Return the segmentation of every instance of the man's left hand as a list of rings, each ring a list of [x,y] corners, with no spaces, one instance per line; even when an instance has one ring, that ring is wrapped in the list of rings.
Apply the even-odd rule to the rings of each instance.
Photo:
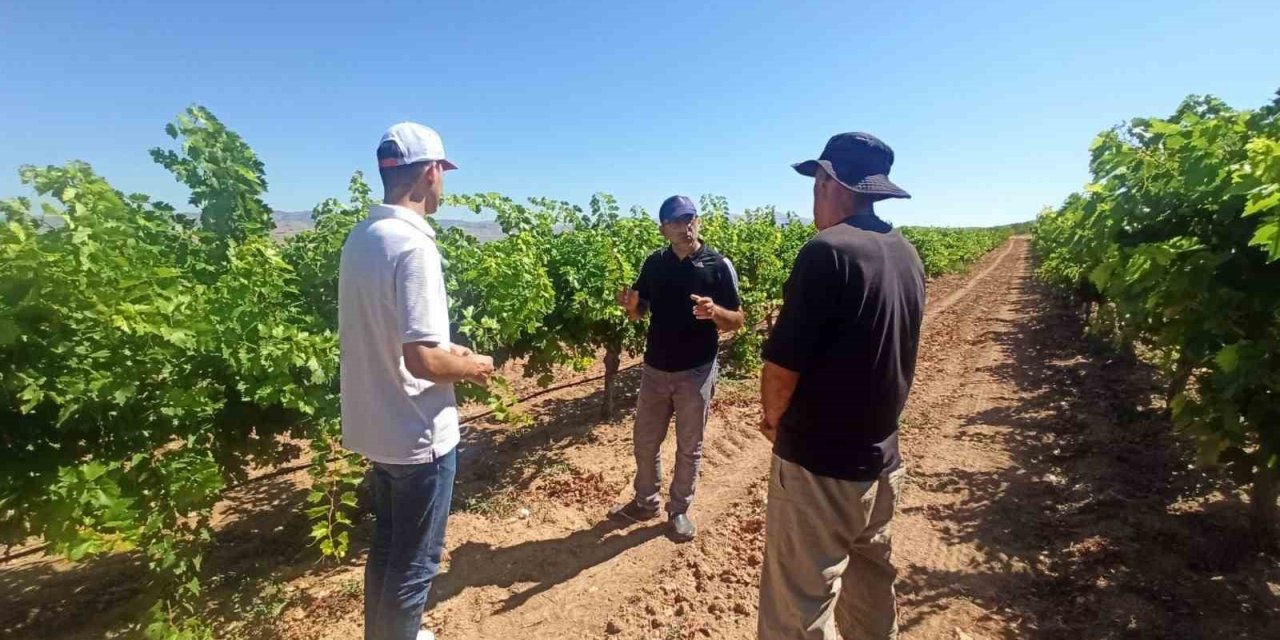
[[[472,350],[466,347],[460,345],[454,344],[450,344],[450,352],[455,355],[461,357],[467,357],[473,354]]]
[[[695,304],[693,308],[693,313],[696,318],[702,320],[714,320],[715,314],[717,308],[712,298],[695,295],[691,295],[690,298]]]

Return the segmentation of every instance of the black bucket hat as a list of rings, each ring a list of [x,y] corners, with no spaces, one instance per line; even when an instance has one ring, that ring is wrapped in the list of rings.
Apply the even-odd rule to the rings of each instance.
[[[812,178],[821,167],[834,179],[852,191],[880,198],[911,198],[909,194],[887,178],[894,160],[894,153],[888,145],[870,134],[858,132],[836,134],[827,143],[819,158],[791,165],[797,172]]]

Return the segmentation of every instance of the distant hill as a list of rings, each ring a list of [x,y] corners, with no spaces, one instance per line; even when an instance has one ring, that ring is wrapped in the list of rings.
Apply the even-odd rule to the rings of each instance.
[[[274,211],[273,217],[276,224],[276,228],[273,234],[278,238],[284,238],[312,228],[311,211],[298,211],[294,212],[278,211]]]
[[[502,238],[504,234],[496,221],[488,220],[465,220],[437,218],[437,222],[445,228],[459,228],[481,241],[486,242]],[[277,239],[282,239],[313,228],[310,211],[274,211],[272,216],[277,226],[272,235]],[[49,227],[56,228],[63,226],[63,220],[55,215],[51,216],[39,215]],[[178,215],[191,218],[199,217],[197,213],[179,212]]]
[[[483,242],[499,239],[504,236],[496,221],[476,220],[462,220],[438,218],[437,220],[444,228],[459,228]],[[312,228],[311,211],[275,211],[273,216],[276,224],[275,237],[280,238],[285,238]]]
[[[499,224],[495,220],[445,218],[437,217],[437,223],[446,228],[459,228],[484,243],[504,237]],[[310,210],[303,211],[274,211],[273,216],[276,226],[273,236],[279,240],[313,228]],[[969,228],[1012,228],[1015,234],[1027,234],[1034,222],[1028,221],[996,227],[965,227]],[[464,209],[455,207],[441,211],[439,215],[465,215],[470,212]],[[51,227],[61,227],[62,221],[56,216],[42,216]],[[179,215],[195,218],[199,214],[180,211]],[[807,217],[800,217],[807,222],[812,221]],[[907,225],[903,228],[908,228],[913,225]]]

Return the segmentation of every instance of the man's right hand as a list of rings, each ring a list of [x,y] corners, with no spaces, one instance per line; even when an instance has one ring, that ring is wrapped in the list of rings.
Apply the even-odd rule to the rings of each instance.
[[[625,288],[619,291],[617,295],[618,304],[625,310],[632,319],[638,319],[640,302],[639,292],[633,289]]]
[[[469,382],[479,385],[483,387],[487,387],[490,377],[494,370],[493,360],[491,356],[476,354],[473,353],[466,356],[470,370],[465,379]]]
[[[777,424],[770,424],[768,420],[762,417],[759,427],[759,429],[764,437],[771,443],[775,443],[777,435]]]

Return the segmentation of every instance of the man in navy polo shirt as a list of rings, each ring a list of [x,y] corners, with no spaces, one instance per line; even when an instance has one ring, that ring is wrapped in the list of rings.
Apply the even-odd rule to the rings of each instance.
[[[737,276],[730,261],[700,241],[697,208],[687,196],[674,196],[664,201],[659,210],[660,229],[670,245],[648,256],[633,287],[619,292],[618,301],[633,321],[638,321],[647,313],[651,314],[634,428],[634,447],[637,464],[635,499],[610,511],[609,518],[632,523],[656,517],[659,511],[660,449],[674,413],[677,443],[675,470],[667,506],[672,539],[681,542],[692,540],[697,531],[686,513],[693,497],[701,459],[703,438],[717,373],[718,331],[736,331],[744,322],[737,287]]]

